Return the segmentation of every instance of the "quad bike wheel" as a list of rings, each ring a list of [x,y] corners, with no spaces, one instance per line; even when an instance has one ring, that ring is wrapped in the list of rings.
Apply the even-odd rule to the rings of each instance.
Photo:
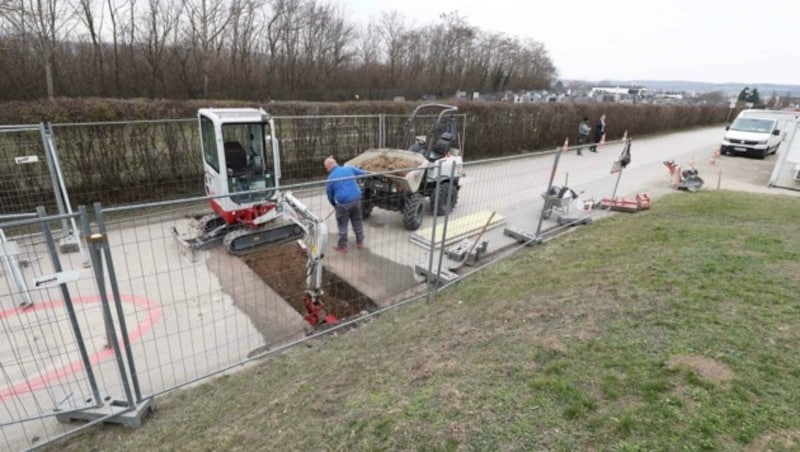
[[[434,207],[437,207],[435,214],[440,216],[449,214],[454,208],[458,200],[458,189],[450,182],[443,182],[439,185],[437,193],[431,198],[431,208],[433,211]],[[436,204],[436,199],[438,196],[438,207]]]
[[[374,207],[372,204],[366,201],[362,200],[362,219],[366,219],[370,217]]]
[[[412,231],[416,231],[421,226],[423,219],[424,197],[419,193],[414,193],[407,198],[403,209],[403,221],[405,229]]]

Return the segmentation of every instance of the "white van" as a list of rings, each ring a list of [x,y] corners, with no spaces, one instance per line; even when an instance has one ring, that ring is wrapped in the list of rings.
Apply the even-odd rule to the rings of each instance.
[[[720,150],[721,155],[734,154],[743,154],[752,155],[762,159],[771,154],[776,153],[783,137],[783,129],[785,129],[786,121],[778,115],[764,110],[743,110],[730,126],[726,127],[726,131]]]

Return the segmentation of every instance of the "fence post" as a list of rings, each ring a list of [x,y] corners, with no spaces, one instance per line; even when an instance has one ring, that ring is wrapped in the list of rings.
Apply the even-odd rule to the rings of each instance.
[[[40,133],[44,151],[47,162],[55,197],[59,215],[66,216],[66,211],[64,207],[64,201],[60,189],[61,185],[60,185],[56,171],[55,166],[48,142],[48,133],[46,129],[45,123],[39,123]],[[61,233],[63,238],[67,237],[70,233],[67,217],[62,217],[61,221],[62,227]]]
[[[93,369],[79,325],[76,313],[66,284],[60,284],[59,286],[70,321],[75,338],[90,387],[96,408],[102,406],[102,399],[100,395]],[[54,271],[58,273],[62,271],[60,260],[56,251],[56,245],[51,232],[50,227],[46,219],[46,215],[44,207],[37,207],[37,213],[41,220],[41,226],[52,262]],[[86,215],[85,209],[81,209],[81,214],[84,218]],[[88,218],[85,220],[88,225]]]
[[[620,165],[617,178],[615,184],[611,197],[612,201],[616,199],[616,195],[621,177],[624,168]],[[631,139],[628,138],[623,146],[623,150],[621,153],[619,162],[621,161],[623,156],[627,153],[629,154],[630,150],[631,143]],[[612,209],[608,209],[609,215]]]
[[[442,244],[439,251],[439,261],[436,275],[437,281],[441,279],[442,266],[445,252],[445,240],[447,236],[447,229],[449,221],[449,217],[453,209],[449,209],[444,218],[442,233]],[[434,216],[436,218],[438,210],[440,190],[438,188],[440,184],[437,179],[437,189],[435,195]],[[450,166],[451,166],[449,181],[448,183],[452,185],[454,178],[456,166],[453,162]],[[451,203],[453,190],[452,189],[447,192],[446,206],[451,206]],[[434,301],[439,288],[438,283],[434,295]]]
[[[429,286],[428,289],[427,300],[429,303],[432,299],[432,294],[435,292],[439,277],[438,273],[434,275],[433,270],[433,266],[436,242],[436,234],[437,218],[435,214],[438,202],[438,196],[434,196],[434,213],[432,222],[429,252],[429,260],[427,272],[428,276],[427,281]],[[437,174],[441,174],[442,162],[440,159],[436,166]],[[435,186],[435,193],[437,193],[440,185],[440,178],[437,176]],[[427,178],[427,174],[424,174],[421,184],[425,183],[425,178]],[[426,173],[432,169],[429,167],[426,171]]]
[[[17,287],[17,292],[11,292],[12,298],[16,298],[18,306],[23,307],[27,307],[33,304],[31,299],[29,290],[26,283],[23,275],[19,267],[19,263],[10,243],[7,239],[2,228],[0,228],[0,255],[6,274],[11,274],[14,281]]]
[[[385,118],[385,114],[381,113],[380,115],[379,113],[379,148],[384,148],[386,147],[385,142],[385,129],[386,125]]]
[[[63,174],[60,165],[58,154],[53,137],[52,125],[48,122],[43,124],[42,129],[44,133],[45,145],[45,152],[50,155],[48,161],[52,160],[53,167],[55,171],[57,184],[56,192],[60,191],[62,197],[63,203],[62,209],[65,209],[70,218],[72,230],[62,239],[66,241],[71,235],[81,255],[83,268],[87,268],[91,265],[85,249],[79,238],[79,231],[76,223],[72,215],[73,214]],[[61,244],[62,252],[72,247],[68,244]]]
[[[136,404],[140,403],[142,399],[137,373],[134,361],[123,308],[116,275],[110,248],[106,239],[102,246],[108,271],[108,275],[113,295],[117,318],[128,364],[131,376]],[[101,203],[97,202],[94,205],[95,216],[97,221],[99,233],[107,238],[107,231],[102,208]]]
[[[558,147],[556,151],[551,171],[551,173],[545,193],[548,194],[553,184],[554,179],[558,166],[562,152],[562,148]],[[537,238],[540,236],[543,222],[544,213],[548,206],[547,201],[545,198],[542,209],[539,216],[537,227],[535,234]]]
[[[123,361],[117,337],[117,333],[115,328],[106,290],[105,277],[103,270],[103,256],[101,252],[105,245],[107,238],[106,234],[102,233],[92,233],[85,207],[81,205],[81,214],[83,234],[88,244],[89,252],[92,262],[92,266],[99,294],[108,343],[107,346],[113,350],[114,355],[121,381],[126,397],[127,407],[131,408],[135,405],[129,382],[125,365]]]

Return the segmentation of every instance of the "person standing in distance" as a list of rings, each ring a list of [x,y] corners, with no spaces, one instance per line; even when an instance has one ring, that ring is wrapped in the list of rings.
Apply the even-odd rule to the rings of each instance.
[[[588,117],[584,117],[580,123],[578,129],[578,136],[577,145],[578,143],[577,151],[577,155],[582,155],[583,145],[587,142],[589,134],[592,130],[592,128],[589,124],[589,120]]]
[[[606,135],[606,116],[604,113],[597,122],[594,129],[594,144],[590,148],[591,151],[596,153],[598,144],[602,141],[604,135]]]
[[[344,254],[347,254],[348,224],[352,222],[352,227],[356,237],[356,246],[360,249],[364,247],[363,214],[361,200],[361,189],[354,177],[367,175],[365,171],[351,165],[339,166],[333,156],[329,156],[323,163],[329,174],[326,186],[326,191],[329,202],[334,208],[338,231],[338,239],[337,244],[333,249]]]

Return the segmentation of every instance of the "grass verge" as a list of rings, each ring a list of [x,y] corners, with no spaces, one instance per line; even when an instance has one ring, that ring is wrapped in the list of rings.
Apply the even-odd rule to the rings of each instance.
[[[433,304],[420,303],[401,308],[336,338],[321,339],[268,359],[253,368],[157,400],[159,408],[137,432],[106,425],[53,447],[63,450],[673,450],[797,450],[800,446],[800,296],[800,209],[796,198],[724,192],[680,193],[657,200],[650,211],[613,216],[543,245],[523,251],[441,294]]]

